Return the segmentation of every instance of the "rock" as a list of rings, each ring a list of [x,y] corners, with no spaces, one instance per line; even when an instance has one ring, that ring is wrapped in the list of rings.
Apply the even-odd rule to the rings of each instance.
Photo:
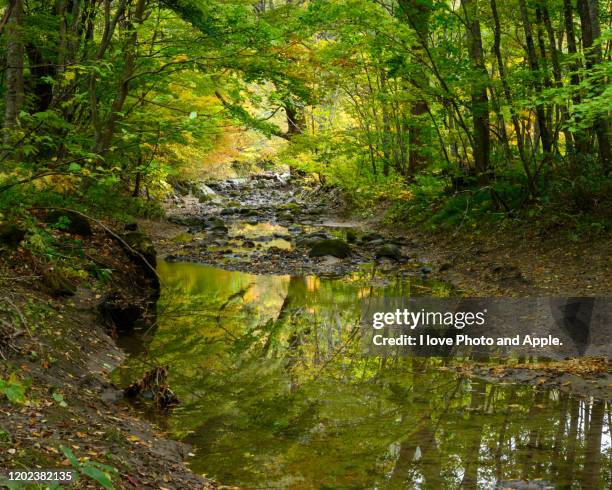
[[[420,268],[420,272],[423,274],[430,274],[432,272],[432,268],[428,266],[423,266]]]
[[[44,288],[50,295],[55,297],[70,296],[74,295],[76,292],[76,287],[66,276],[61,269],[54,267],[45,267],[42,271],[42,280]]]
[[[85,217],[77,213],[70,211],[56,210],[48,213],[44,219],[44,221],[50,224],[57,224],[60,222],[65,222],[65,225],[61,226],[61,229],[71,234],[74,234],[82,236],[89,236],[93,234],[89,220]]]
[[[351,253],[350,246],[345,241],[338,239],[329,239],[321,241],[313,245],[309,253],[309,257],[320,257],[328,255],[339,258],[347,258]]]
[[[228,232],[228,229],[223,220],[219,219],[220,218],[213,217],[205,224],[206,228],[213,232],[226,233]]]
[[[138,229],[138,225],[137,222],[133,221],[125,224],[124,229],[126,231],[135,231]]]
[[[375,232],[371,232],[362,236],[360,240],[363,243],[368,243],[380,240],[384,241],[384,237],[380,234]]]
[[[130,231],[124,234],[123,239],[132,249],[144,257],[144,258],[152,268],[156,268],[156,251],[150,238],[145,234],[139,231]]]
[[[12,248],[16,248],[25,237],[26,230],[15,224],[9,223],[2,223],[0,226],[0,245],[6,245]]]
[[[357,239],[357,235],[355,231],[351,229],[348,229],[346,232],[346,239],[348,243],[354,243]]]
[[[403,256],[400,249],[397,245],[393,244],[385,244],[377,249],[375,255],[377,259],[382,258],[387,258],[392,259],[399,262],[403,260]]]
[[[318,231],[303,235],[297,238],[296,241],[299,245],[311,247],[318,243],[322,241],[332,239],[331,235],[324,231]]]
[[[288,211],[297,212],[300,210],[300,206],[295,202],[288,202],[278,206],[278,209]]]
[[[255,243],[253,241],[249,240],[245,240],[242,244],[243,247],[248,248],[253,248],[255,247]]]
[[[295,221],[295,217],[294,216],[291,212],[287,211],[282,211],[277,214],[277,216],[280,221],[291,222]]]
[[[444,262],[446,263],[441,264],[438,271],[443,272],[450,269],[452,266],[453,265],[449,262]]]
[[[215,191],[205,184],[203,183],[198,183],[193,185],[191,189],[191,193],[193,197],[197,198],[199,202],[205,202],[209,201],[218,197]]]

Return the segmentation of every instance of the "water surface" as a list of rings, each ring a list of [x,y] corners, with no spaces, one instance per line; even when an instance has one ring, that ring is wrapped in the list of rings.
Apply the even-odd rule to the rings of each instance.
[[[148,344],[148,353],[134,354],[119,375],[125,383],[156,364],[170,366],[170,384],[183,403],[168,416],[156,419],[174,437],[195,445],[195,457],[190,460],[191,469],[218,479],[221,483],[245,488],[302,489],[371,488],[407,489],[510,488],[612,488],[612,457],[610,447],[610,405],[603,400],[586,399],[525,385],[490,384],[461,377],[446,367],[444,359],[368,358],[361,355],[359,335],[360,302],[379,295],[450,295],[452,291],[441,283],[425,283],[400,275],[383,275],[370,267],[343,279],[253,275],[194,264],[160,262],[159,270],[164,286],[159,305],[159,324]],[[538,481],[534,487],[525,486],[524,480]]]

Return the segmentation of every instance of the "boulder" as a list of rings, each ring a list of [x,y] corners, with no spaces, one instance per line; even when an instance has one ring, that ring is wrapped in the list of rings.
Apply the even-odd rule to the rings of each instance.
[[[66,224],[60,228],[71,234],[74,234],[82,236],[89,236],[93,234],[89,220],[85,217],[77,213],[71,211],[59,210],[55,210],[48,213],[44,219],[44,221],[50,224],[57,224],[62,221]]]
[[[364,243],[368,243],[377,241],[382,240],[384,240],[384,237],[380,234],[375,232],[371,232],[366,234],[361,237],[361,242]]]
[[[345,241],[338,239],[328,239],[317,242],[313,245],[309,253],[309,257],[322,257],[328,255],[339,258],[347,258],[351,253],[350,246]]]
[[[205,202],[217,198],[217,193],[207,185],[203,183],[197,183],[192,186],[191,191],[192,196],[196,198],[201,202]]]
[[[16,248],[25,237],[26,230],[15,224],[9,223],[0,223],[0,246],[6,245],[12,248]]]
[[[333,238],[328,232],[321,230],[302,235],[298,239],[299,242],[302,242],[308,245],[307,241],[312,240],[316,242]]]
[[[220,219],[215,217],[213,217],[205,225],[207,229],[213,232],[223,233],[227,233],[228,229],[224,222]]]
[[[277,214],[278,220],[286,222],[294,222],[295,220],[293,213],[289,211],[282,211]]]
[[[377,249],[375,254],[376,258],[386,258],[394,260],[399,262],[403,260],[403,256],[400,249],[397,245],[393,244],[386,244],[381,246]]]

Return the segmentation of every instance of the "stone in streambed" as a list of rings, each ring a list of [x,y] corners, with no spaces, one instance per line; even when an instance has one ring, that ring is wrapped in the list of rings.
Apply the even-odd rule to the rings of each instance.
[[[357,239],[357,235],[355,231],[351,229],[348,229],[346,232],[346,239],[348,243],[354,243]]]
[[[350,246],[345,241],[338,239],[329,239],[321,241],[313,245],[309,253],[309,257],[322,257],[328,255],[339,258],[347,258],[351,253]]]
[[[207,229],[213,232],[222,233],[227,233],[228,229],[224,222],[221,219],[217,218],[211,218],[206,224]]]
[[[384,241],[384,237],[380,234],[375,232],[371,232],[362,236],[360,240],[363,243],[370,243],[374,242],[376,243],[380,243]]]
[[[331,235],[324,231],[318,231],[303,235],[297,238],[296,241],[299,245],[311,247],[318,243],[322,241],[332,239]]]
[[[386,244],[379,247],[376,251],[375,255],[377,259],[384,258],[388,258],[399,262],[403,260],[403,256],[400,249],[397,245],[391,244]]]

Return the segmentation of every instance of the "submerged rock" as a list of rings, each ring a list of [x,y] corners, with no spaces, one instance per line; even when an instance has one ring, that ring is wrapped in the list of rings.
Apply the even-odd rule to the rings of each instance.
[[[309,257],[322,257],[328,255],[339,258],[347,258],[351,253],[350,246],[345,241],[338,239],[329,239],[321,241],[313,245],[309,253]]]

